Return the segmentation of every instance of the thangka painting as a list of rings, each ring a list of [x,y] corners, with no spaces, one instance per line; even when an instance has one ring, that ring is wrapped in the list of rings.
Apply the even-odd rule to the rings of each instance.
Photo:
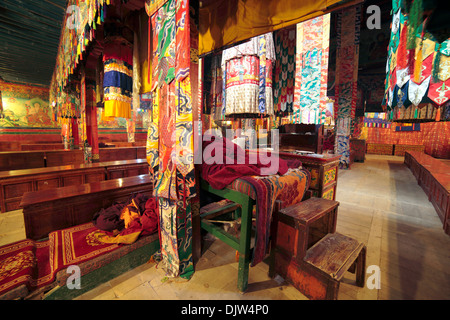
[[[49,89],[30,86],[1,83],[0,86],[0,90],[2,93],[3,116],[0,120],[0,127],[45,127],[47,128],[58,127],[58,124],[54,120],[54,111],[49,103]]]

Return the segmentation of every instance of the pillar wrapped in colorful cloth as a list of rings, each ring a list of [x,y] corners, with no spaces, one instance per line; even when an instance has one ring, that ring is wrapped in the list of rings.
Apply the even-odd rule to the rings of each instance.
[[[103,60],[104,68],[104,77],[103,81],[104,95],[104,117],[107,118],[114,117],[131,118],[132,85],[133,83],[132,77],[133,73],[132,62],[132,46],[124,40],[114,40],[105,45]]]

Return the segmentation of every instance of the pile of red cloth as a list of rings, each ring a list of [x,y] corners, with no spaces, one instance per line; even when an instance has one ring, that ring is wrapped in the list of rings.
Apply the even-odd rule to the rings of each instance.
[[[201,166],[201,172],[202,178],[208,182],[214,189],[222,189],[238,178],[245,176],[262,176],[264,171],[265,175],[274,174],[284,175],[290,168],[298,168],[302,165],[300,160],[286,160],[279,158],[276,154],[269,155],[270,162],[266,163],[262,162],[259,154],[255,162],[240,146],[225,138],[214,136],[206,136],[203,142],[203,160]],[[262,171],[263,168],[267,170]]]
[[[130,197],[126,202],[116,203],[107,208],[101,210],[95,214],[94,213],[93,222],[94,226],[103,231],[108,236],[124,236],[132,234],[145,236],[157,232],[158,228],[158,207],[156,198],[147,196],[139,193]],[[120,237],[117,237],[115,241],[120,242],[127,242],[129,240],[119,241]],[[104,239],[111,243],[112,239],[105,237]]]

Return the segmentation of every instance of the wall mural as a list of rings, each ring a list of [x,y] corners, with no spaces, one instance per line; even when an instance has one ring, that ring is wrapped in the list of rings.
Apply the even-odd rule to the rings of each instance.
[[[24,85],[20,85],[5,83],[0,83],[0,90],[2,93],[2,99],[3,109],[2,116],[0,119],[0,127],[39,127],[52,128],[59,127],[55,120],[52,108],[49,104],[49,92],[48,88],[44,88]]]

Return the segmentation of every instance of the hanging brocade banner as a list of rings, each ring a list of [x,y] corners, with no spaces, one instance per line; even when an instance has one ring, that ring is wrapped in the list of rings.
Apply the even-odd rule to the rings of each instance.
[[[255,37],[242,44],[224,50],[222,56],[223,86],[223,104],[222,108],[224,116],[235,117],[255,117],[273,115],[274,111],[273,106],[272,69],[275,58],[275,51],[272,33],[268,33],[263,35]]]
[[[388,48],[389,62],[386,68],[386,75],[385,96],[391,96],[390,101],[387,106],[392,116],[403,113],[403,105],[397,110],[393,111],[403,99],[395,99],[395,92],[408,86],[408,91],[404,93],[411,96],[407,99],[412,102],[412,109],[425,102],[433,101],[435,105],[442,106],[450,97],[450,92],[447,81],[450,77],[450,52],[449,48],[450,40],[448,39],[439,43],[432,34],[424,31],[427,19],[422,19],[422,15],[416,12],[412,15],[413,7],[404,6],[402,1],[392,0],[393,16],[391,34],[391,40]],[[403,114],[410,115],[415,113],[407,109]],[[390,93],[394,91],[394,98]]]
[[[275,50],[277,58],[275,63],[274,94],[274,109],[277,114],[283,114],[292,113],[293,109],[294,91],[294,83],[296,67],[295,62],[296,52],[296,25],[279,30],[274,33]]]
[[[153,105],[152,116],[147,143],[147,159],[155,177],[155,184],[154,195],[159,198],[159,211],[161,263],[168,276],[190,278],[193,272],[192,251],[191,199],[196,195],[194,174],[193,153],[193,128],[192,99],[190,77],[190,51],[189,0],[169,0],[160,6],[158,10],[150,17],[153,36],[152,69],[152,101]],[[147,4],[157,3],[154,1],[147,1]]]
[[[340,165],[344,168],[348,168],[350,164],[350,147],[349,138],[354,130],[357,95],[357,80],[359,56],[360,25],[361,19],[361,5],[356,5],[339,11],[337,18],[337,42],[336,65],[336,84],[335,90],[336,108],[335,112],[337,124],[337,128],[335,148],[335,153],[340,154]],[[345,127],[340,127],[342,122]]]
[[[69,84],[69,76],[73,74],[80,62],[83,58],[83,54],[90,43],[94,40],[95,32],[98,26],[104,22],[106,7],[110,4],[110,0],[68,0],[66,4],[67,6],[67,14],[72,13],[72,15],[67,15],[67,19],[64,19],[59,42],[58,52],[56,58],[56,64],[53,73],[50,85],[51,91],[55,93],[54,100],[58,100],[58,96],[62,94],[64,87]],[[78,8],[76,11],[68,9],[74,7]]]
[[[132,47],[127,43],[120,41],[112,41],[105,44],[103,56],[104,72],[103,84],[104,92],[104,117],[109,118],[113,117],[131,118],[131,111],[133,84],[133,60]]]
[[[297,123],[318,124],[324,123],[326,110],[327,92],[329,49],[330,15],[328,14],[297,24],[296,35],[295,86],[294,93],[294,104],[293,108],[294,114],[293,121]]]

